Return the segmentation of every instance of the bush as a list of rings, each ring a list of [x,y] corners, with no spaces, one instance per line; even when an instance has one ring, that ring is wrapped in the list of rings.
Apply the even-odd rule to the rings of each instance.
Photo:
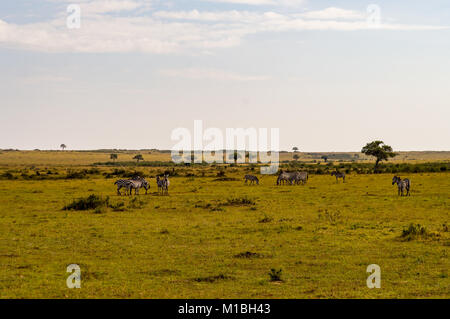
[[[109,201],[109,197],[105,198],[107,199],[102,199],[102,198],[94,194],[93,194],[88,197],[75,200],[70,204],[64,207],[63,210],[75,210],[79,211],[96,209],[104,207],[108,207]]]
[[[269,271],[270,281],[273,282],[279,282],[284,281],[281,279],[282,269],[277,270],[273,268],[272,268],[270,272]]]
[[[235,198],[227,199],[227,202],[223,205],[236,206],[240,206],[253,205],[257,204],[254,201],[248,198],[244,197],[240,198]]]
[[[425,238],[429,236],[429,234],[425,227],[424,227],[419,224],[415,225],[411,223],[408,228],[404,228],[401,235],[401,238],[407,241],[410,241],[417,238],[422,237],[420,238]]]

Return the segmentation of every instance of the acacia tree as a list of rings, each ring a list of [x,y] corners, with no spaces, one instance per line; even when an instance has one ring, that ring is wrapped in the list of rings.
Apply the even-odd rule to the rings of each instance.
[[[298,152],[299,148],[298,147],[294,147],[291,149],[295,152]]]
[[[118,155],[114,153],[112,154],[110,154],[110,158],[114,163],[116,159],[117,161]]]
[[[293,157],[293,159],[297,161],[300,157],[298,154],[294,154]]]
[[[369,143],[368,143],[362,148],[361,152],[366,155],[373,156],[376,158],[376,161],[374,169],[376,171],[380,162],[384,160],[385,161],[398,155],[394,152],[391,146],[387,145],[382,141],[374,141]]]
[[[242,158],[241,154],[236,150],[235,149],[234,153],[229,155],[229,159],[232,160],[234,160],[235,164],[237,163],[237,160]]]
[[[321,155],[321,159],[325,160],[323,161],[326,162],[328,161],[328,156],[327,155],[323,155],[322,157]]]
[[[142,155],[140,154],[137,155],[132,158],[135,159],[137,162],[138,164],[141,160],[143,161],[144,159]]]
[[[64,151],[67,146],[65,144],[61,144],[60,147],[63,151]]]

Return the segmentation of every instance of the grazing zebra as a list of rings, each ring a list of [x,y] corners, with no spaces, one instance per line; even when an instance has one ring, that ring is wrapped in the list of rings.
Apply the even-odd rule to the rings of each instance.
[[[308,181],[309,177],[308,172],[296,172],[296,174],[291,182],[291,184],[293,180],[295,184],[299,185],[301,183],[303,186]]]
[[[143,187],[146,191],[146,195],[150,187],[149,183],[144,179],[142,178],[138,178],[140,179],[136,179],[130,180],[127,186],[127,189],[130,196],[132,193],[133,188],[135,191],[135,195],[139,195],[139,189]]]
[[[297,172],[299,171],[293,172],[287,172],[281,171],[277,179],[277,185],[281,185],[282,183],[289,182],[291,186],[292,185],[294,181],[297,185],[300,181],[305,184],[308,179],[308,173],[306,172]]]
[[[170,183],[169,179],[168,178],[169,175],[165,174],[163,178],[161,178],[158,176],[156,177],[156,181],[158,188],[158,193],[160,190],[161,194],[167,193],[165,194],[168,194],[168,190]]]
[[[398,188],[398,195],[404,196],[404,191],[406,194],[405,196],[410,196],[410,188],[411,184],[410,180],[406,178],[407,179],[402,180],[400,177],[394,176],[392,181],[392,185],[397,184]]]
[[[113,184],[117,185],[117,193],[120,197],[122,195],[120,191],[121,188],[125,188],[127,190],[126,193],[127,194],[131,195],[131,189],[135,189],[135,192],[138,191],[138,182],[141,182],[139,188],[144,187],[146,190],[146,194],[149,187],[150,187],[147,181],[139,176],[136,176],[131,179],[122,179],[118,180]]]
[[[126,195],[127,194],[129,190],[129,185],[131,182],[131,180],[122,179],[115,181],[114,185],[117,185],[117,193],[120,197],[122,195],[120,191],[121,188],[125,188],[127,191]]]
[[[281,185],[283,182],[283,184],[286,182],[290,182],[291,185],[294,178],[295,179],[297,172],[287,172],[281,171],[277,179],[277,185]]]
[[[247,181],[250,181],[250,185],[254,184],[255,182],[258,186],[259,184],[259,180],[256,176],[250,175],[245,175],[244,180],[245,178],[245,182],[247,185]]]
[[[336,171],[334,172],[333,173],[332,171],[331,176],[335,176],[336,178],[336,182],[338,182],[338,179],[341,178],[343,179],[343,183],[345,183],[346,175],[345,173]]]

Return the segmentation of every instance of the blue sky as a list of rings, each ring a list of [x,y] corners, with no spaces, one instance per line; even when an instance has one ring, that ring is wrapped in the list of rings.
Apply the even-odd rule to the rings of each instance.
[[[171,148],[174,142],[170,140],[171,131],[178,127],[193,128],[193,120],[202,119],[206,127],[280,128],[281,150],[297,146],[303,151],[358,151],[369,140],[381,139],[398,150],[450,150],[450,80],[450,3],[446,1],[384,1],[232,0],[165,1],[147,0],[47,0],[35,1],[7,0],[0,3],[0,148],[55,149],[63,142],[73,149],[122,148]],[[81,29],[67,29],[68,4],[79,4],[81,9]],[[380,25],[369,24],[367,7],[375,3],[380,10]]]

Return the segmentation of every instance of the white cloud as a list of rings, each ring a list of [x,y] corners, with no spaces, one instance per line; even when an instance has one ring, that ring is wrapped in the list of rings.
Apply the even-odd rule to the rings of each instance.
[[[258,81],[267,80],[270,78],[267,76],[257,76],[245,75],[218,69],[192,68],[185,68],[183,69],[171,69],[161,70],[160,74],[167,77],[185,78],[195,80],[209,80],[232,81]]]
[[[234,11],[158,11],[149,16],[114,16],[104,13],[135,8],[134,1],[110,1],[108,5],[101,4],[105,0],[89,1],[96,4],[91,10],[96,13],[87,16],[82,13],[81,29],[67,29],[65,16],[57,17],[47,22],[24,24],[11,24],[0,20],[0,47],[4,47],[49,52],[83,52],[87,53],[108,52],[134,52],[165,53],[189,51],[202,52],[218,48],[238,46],[248,35],[266,32],[279,32],[317,30],[355,31],[371,29],[366,21],[356,12],[334,8],[313,12],[297,14],[282,14],[271,11],[266,12]],[[438,30],[448,28],[437,26],[389,24],[382,23],[377,30]],[[111,3],[122,2],[121,6]]]
[[[61,3],[71,4],[75,4],[79,5],[82,11],[82,14],[89,14],[114,13],[131,11],[144,8],[148,9],[151,5],[151,0],[48,0],[46,1]]]
[[[119,1],[121,0],[102,0],[98,1],[92,1],[84,4],[80,4],[83,13],[110,13],[114,12],[131,11],[147,5],[142,2],[127,0]]]
[[[328,20],[338,20],[342,19],[347,20],[351,20],[366,19],[367,15],[366,13],[350,10],[343,9],[334,7],[330,7],[323,10],[317,11],[311,11],[299,14],[297,16],[309,19]]]
[[[306,1],[304,0],[204,0],[202,1],[211,2],[218,2],[222,3],[239,4],[252,5],[257,6],[264,5],[277,6],[275,5],[282,6],[297,6],[301,5]]]

